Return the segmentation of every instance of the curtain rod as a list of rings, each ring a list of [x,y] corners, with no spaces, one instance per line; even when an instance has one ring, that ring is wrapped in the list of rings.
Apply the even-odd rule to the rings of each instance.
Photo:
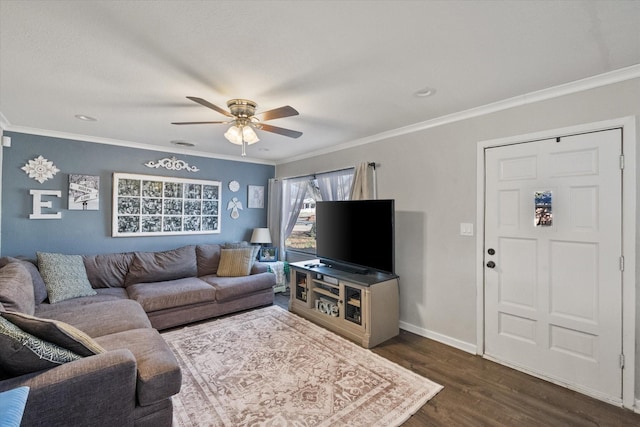
[[[351,167],[346,167],[338,169],[320,172],[318,172],[296,176],[276,178],[274,179],[278,180],[295,179],[307,177],[311,177],[316,178],[317,174],[318,175],[329,173],[342,171],[346,170],[355,169],[354,165]],[[376,168],[376,163],[374,162],[368,162],[367,165],[375,170]]]

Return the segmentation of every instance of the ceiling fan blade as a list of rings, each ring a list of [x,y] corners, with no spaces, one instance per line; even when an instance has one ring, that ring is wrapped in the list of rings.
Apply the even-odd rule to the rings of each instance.
[[[170,124],[179,125],[184,125],[203,124],[220,124],[227,123],[229,122],[221,121],[202,121],[198,122],[173,122]]]
[[[187,96],[186,98],[191,100],[204,106],[220,113],[228,117],[234,117],[232,114],[225,110],[201,98],[197,97]]]
[[[282,135],[293,138],[298,138],[304,133],[297,131],[261,123],[256,125],[257,128],[266,131]]]
[[[299,114],[297,110],[290,106],[285,106],[266,111],[255,115],[257,117],[262,121],[266,121],[281,118],[287,117],[294,116]]]

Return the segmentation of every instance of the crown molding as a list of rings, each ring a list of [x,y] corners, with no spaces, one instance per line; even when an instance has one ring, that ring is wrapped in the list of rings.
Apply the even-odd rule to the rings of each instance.
[[[7,123],[3,130],[12,132],[43,136],[64,139],[118,146],[160,152],[164,152],[168,153],[226,160],[275,166],[275,162],[261,159],[254,159],[243,157],[216,154],[182,148],[172,147],[164,147],[129,141],[97,137],[86,135],[68,133],[42,129],[18,126],[13,126]],[[3,126],[2,120],[6,120],[0,111],[0,126]]]
[[[2,112],[0,112],[0,132],[2,132],[6,130],[8,130],[9,124],[8,120],[6,118]]]
[[[279,160],[276,164],[282,164],[305,159],[363,145],[448,124],[505,110],[563,96],[638,78],[640,78],[640,63],[631,66],[537,91],[454,113],[362,138],[334,146],[285,159]]]

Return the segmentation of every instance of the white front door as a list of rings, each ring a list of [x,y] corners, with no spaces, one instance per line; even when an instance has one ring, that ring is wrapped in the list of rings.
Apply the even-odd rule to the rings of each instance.
[[[620,400],[622,396],[622,274],[621,270],[622,232],[622,174],[620,163],[622,144],[621,129],[603,131],[486,149],[485,164],[486,177],[485,210],[485,356],[607,400]]]

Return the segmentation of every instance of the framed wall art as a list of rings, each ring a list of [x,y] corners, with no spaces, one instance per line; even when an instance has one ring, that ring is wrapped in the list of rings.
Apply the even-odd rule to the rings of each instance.
[[[220,218],[221,182],[124,173],[113,173],[113,202],[112,237],[149,236],[185,234],[205,234],[220,233]]]
[[[278,257],[278,248],[276,247],[261,247],[259,251],[258,258],[259,261],[264,262],[273,262],[277,261]]]
[[[250,185],[248,187],[248,195],[247,208],[264,208],[264,186]]]
[[[76,174],[69,174],[69,183],[68,206],[68,210],[99,210],[99,189],[100,177],[96,176]]]

